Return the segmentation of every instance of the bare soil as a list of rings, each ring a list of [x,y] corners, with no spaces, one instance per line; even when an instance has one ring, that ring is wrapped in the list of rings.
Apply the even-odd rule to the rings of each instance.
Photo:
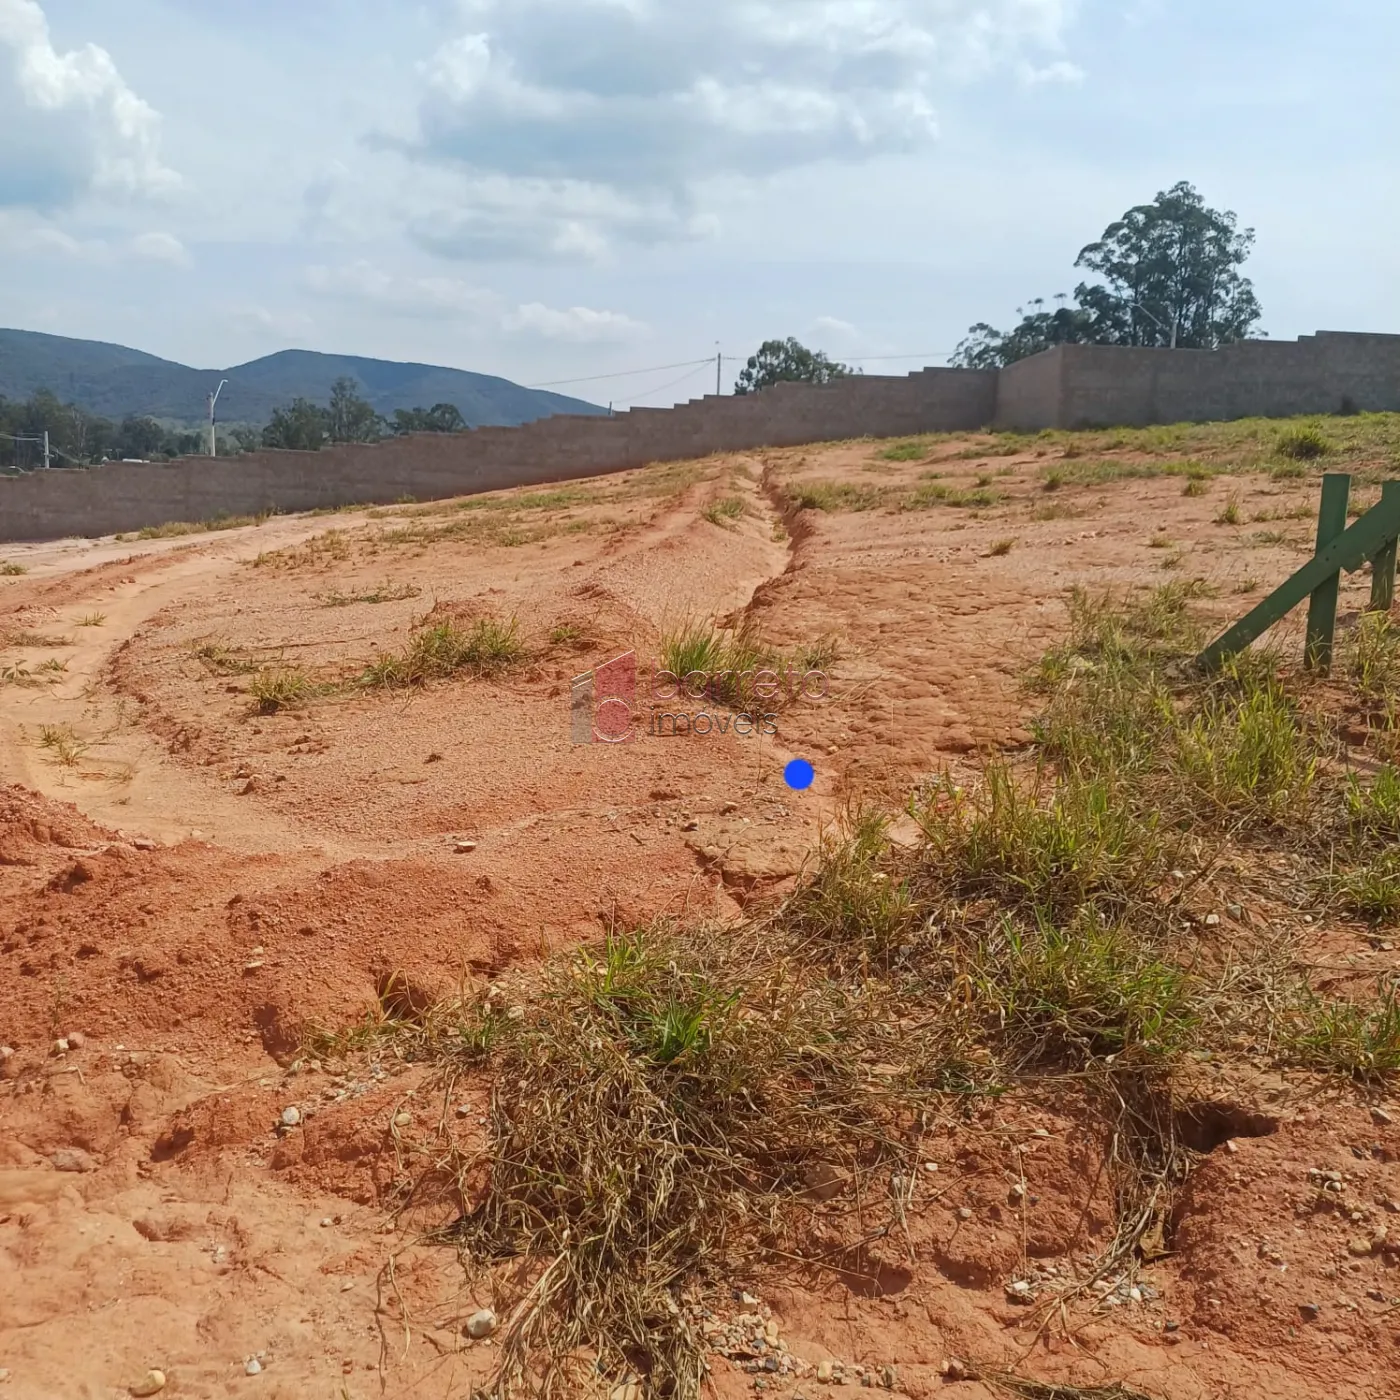
[[[412,1244],[412,1224],[389,1211],[416,1132],[447,1113],[470,1134],[483,1120],[489,1084],[468,1084],[451,1105],[429,1101],[414,1066],[307,1062],[307,1033],[354,1022],[390,987],[424,1001],[474,987],[610,927],[669,914],[730,920],[783,894],[847,803],[898,800],[923,777],[1028,743],[1025,668],[1064,632],[1066,592],[1205,578],[1222,622],[1247,610],[1309,550],[1316,484],[1247,474],[1186,497],[1179,475],[1046,490],[1037,453],[974,460],[947,443],[926,462],[892,462],[864,441],[658,467],[540,492],[314,517],[162,541],[72,541],[10,549],[27,574],[1,579],[0,790],[0,1046],[0,1216],[0,1392],[20,1400],[122,1396],[154,1366],[173,1396],[464,1396],[491,1371],[491,1344],[464,1341],[461,1320],[492,1299],[468,1296],[450,1251]],[[1179,1203],[1172,1253],[1147,1270],[1148,1288],[1034,1327],[1005,1288],[1032,1267],[1050,1278],[1095,1254],[1112,1228],[1100,1128],[1046,1104],[999,1103],[933,1140],[902,1239],[883,1239],[821,1277],[780,1271],[714,1283],[713,1312],[773,1320],[800,1374],[762,1377],[770,1393],[815,1395],[822,1361],[865,1367],[898,1395],[993,1396],[989,1384],[944,1373],[949,1358],[1087,1386],[1120,1383],[1165,1400],[1255,1395],[1373,1400],[1395,1395],[1400,1333],[1396,1255],[1352,1246],[1400,1223],[1400,1134],[1386,1109],[1307,1080],[1202,1067],[1242,1115],[1199,1143],[1204,1155]],[[698,735],[579,746],[569,740],[571,678],[629,649],[654,667],[662,631],[688,619],[744,620],[784,648],[838,640],[828,699],[785,706],[775,736]],[[529,658],[504,674],[383,692],[351,682],[431,612],[516,620]],[[871,509],[797,511],[786,503],[795,485],[846,482],[886,493]],[[248,689],[259,668],[292,668],[324,692],[264,714]],[[894,509],[931,469],[948,488],[994,492],[992,505]],[[753,1394],[754,1376],[716,1354],[711,1379],[721,1395]],[[790,791],[782,768],[798,755],[818,770],[811,791]],[[1317,947],[1342,963],[1365,950],[1319,926]],[[1343,622],[1365,602],[1365,579],[1343,583]],[[706,520],[705,507],[737,495],[745,514]],[[1322,1196],[1310,1172],[1339,1172],[1341,1189]],[[1230,494],[1245,524],[1215,523]]]

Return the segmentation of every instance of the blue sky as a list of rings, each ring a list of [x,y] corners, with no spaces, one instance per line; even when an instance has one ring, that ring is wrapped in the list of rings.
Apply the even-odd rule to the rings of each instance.
[[[1400,331],[1399,6],[1368,0],[778,0],[0,0],[0,324],[116,341],[201,366],[229,365],[288,346],[444,363],[537,384],[751,351],[764,337],[789,334],[877,372],[940,362],[975,320],[1005,325],[1028,297],[1073,289],[1075,254],[1125,208],[1184,178],[1258,232],[1249,266],[1272,338],[1330,329]],[[576,389],[597,401],[664,403],[713,387],[713,371],[605,379]]]

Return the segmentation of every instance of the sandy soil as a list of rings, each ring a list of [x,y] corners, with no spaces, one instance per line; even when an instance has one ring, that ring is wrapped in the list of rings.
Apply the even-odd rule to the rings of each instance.
[[[0,1393],[30,1400],[119,1397],[157,1366],[171,1396],[463,1396],[490,1371],[490,1344],[464,1344],[460,1319],[490,1299],[466,1297],[449,1252],[408,1246],[387,1210],[415,1133],[446,1108],[474,1126],[487,1088],[470,1085],[450,1107],[428,1102],[415,1069],[389,1060],[371,1072],[297,1060],[308,1027],[353,1021],[395,977],[425,999],[477,985],[606,927],[668,913],[727,917],[784,891],[845,803],[898,797],[924,776],[1027,741],[1020,676],[1064,627],[1066,591],[1198,577],[1214,583],[1220,617],[1239,615],[1308,550],[1313,486],[1246,476],[1231,484],[1244,516],[1278,520],[1271,532],[1214,524],[1226,487],[1190,499],[1173,477],[1044,491],[1036,456],[934,462],[950,487],[988,481],[1001,499],[987,509],[783,511],[784,489],[819,480],[907,488],[929,463],[891,463],[870,442],[710,459],[511,498],[303,518],[167,541],[66,541],[8,551],[29,572],[0,580],[0,666],[0,826],[0,1046],[0,1295]],[[1250,1132],[1213,1142],[1179,1207],[1178,1253],[1149,1270],[1150,1289],[1036,1336],[1004,1289],[1026,1256],[1049,1274],[1093,1253],[1109,1225],[1094,1127],[1041,1108],[1000,1108],[928,1145],[939,1166],[917,1192],[908,1238],[849,1277],[743,1279],[760,1305],[717,1296],[715,1310],[771,1317],[795,1358],[866,1366],[899,1394],[992,1395],[982,1383],[943,1375],[948,1358],[974,1356],[1083,1384],[1122,1381],[1159,1396],[1394,1396],[1400,1325],[1393,1254],[1349,1250],[1400,1212],[1400,1131],[1304,1083],[1264,1076],[1227,1088],[1252,1111]],[[784,708],[776,737],[698,736],[579,747],[569,740],[571,677],[629,649],[654,666],[661,632],[681,620],[744,617],[783,646],[839,639],[828,699]],[[293,666],[330,688],[403,642],[431,609],[458,617],[516,619],[531,660],[507,675],[391,693],[344,689],[262,715],[248,692],[256,668]],[[717,1391],[753,1394],[752,1376],[716,1357]],[[793,755],[815,763],[814,788],[790,792],[781,771]],[[1341,1175],[1340,1208],[1320,1210],[1312,1171]],[[746,513],[714,524],[702,511],[736,495]],[[1344,583],[1343,614],[1365,600],[1364,579]],[[813,1370],[770,1389],[814,1394]],[[1008,1192],[1023,1180],[1033,1210],[1013,1211]]]

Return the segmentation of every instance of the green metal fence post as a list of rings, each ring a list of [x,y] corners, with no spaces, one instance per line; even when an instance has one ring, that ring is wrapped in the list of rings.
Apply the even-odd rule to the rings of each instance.
[[[1372,586],[1369,610],[1388,613],[1393,605],[1397,563],[1397,540],[1393,537],[1376,555],[1372,562]],[[1394,505],[1396,514],[1400,514],[1400,480],[1390,480],[1382,484],[1382,505]]]
[[[1330,670],[1340,583],[1340,571],[1332,574],[1313,591],[1310,598],[1306,633],[1305,666],[1325,674]],[[1328,473],[1323,478],[1316,544],[1318,554],[1346,529],[1347,511],[1351,478],[1348,474]]]

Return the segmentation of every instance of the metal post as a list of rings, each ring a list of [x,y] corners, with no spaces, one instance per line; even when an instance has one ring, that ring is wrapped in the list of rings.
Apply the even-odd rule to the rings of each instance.
[[[1397,538],[1392,538],[1372,559],[1372,585],[1369,610],[1388,613],[1393,606],[1397,564]],[[1382,504],[1394,502],[1400,514],[1400,479],[1383,482],[1382,488]]]
[[[1305,666],[1324,675],[1330,670],[1340,583],[1340,570],[1331,575],[1311,593],[1308,613],[1305,654]],[[1316,551],[1320,552],[1346,530],[1348,500],[1351,478],[1348,474],[1328,473],[1323,478],[1316,542]]]
[[[716,396],[722,395],[722,352],[717,352]]]
[[[50,442],[48,429],[43,432],[43,465],[45,469],[49,469],[51,460],[50,453]]]

